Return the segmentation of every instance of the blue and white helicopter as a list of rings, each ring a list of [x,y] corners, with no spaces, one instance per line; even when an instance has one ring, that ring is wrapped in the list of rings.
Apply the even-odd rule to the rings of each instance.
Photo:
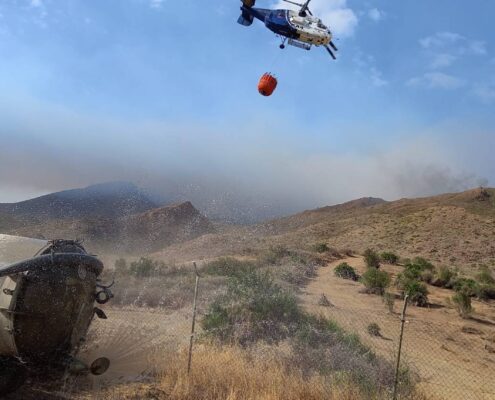
[[[255,18],[263,22],[267,28],[282,38],[282,42],[279,48],[284,49],[286,41],[290,45],[307,50],[310,50],[312,46],[324,46],[332,58],[336,59],[334,51],[338,50],[332,40],[332,32],[322,23],[321,19],[314,17],[309,8],[310,0],[302,4],[287,0],[282,0],[300,7],[299,12],[285,9],[274,10],[270,9],[254,8],[256,0],[241,0],[242,4],[241,9],[242,13],[238,20],[238,23],[245,26],[250,26],[253,22]]]

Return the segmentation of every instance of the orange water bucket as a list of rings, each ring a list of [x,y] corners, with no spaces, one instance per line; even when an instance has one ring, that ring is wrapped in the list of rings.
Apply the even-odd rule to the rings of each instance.
[[[272,95],[272,94],[276,88],[278,83],[277,79],[272,75],[269,73],[265,73],[261,78],[258,85],[258,90],[260,94],[264,96],[268,96]]]

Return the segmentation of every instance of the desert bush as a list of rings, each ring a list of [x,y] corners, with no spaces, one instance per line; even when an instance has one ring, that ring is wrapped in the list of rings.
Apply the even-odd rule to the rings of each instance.
[[[213,302],[202,321],[203,329],[208,336],[214,337],[222,342],[238,343],[242,345],[250,344],[262,339],[268,342],[277,342],[286,338],[292,333],[303,316],[302,312],[298,306],[294,295],[275,284],[270,274],[266,272],[247,270],[230,278],[226,294]]]
[[[305,285],[308,281],[308,279],[315,278],[317,275],[317,266],[311,263],[306,265],[298,265],[290,267],[283,272],[281,276],[283,280],[287,282],[296,286],[301,286]]]
[[[381,271],[375,268],[369,268],[363,275],[361,278],[361,281],[364,285],[369,293],[384,295],[383,294],[388,286],[389,287],[391,279],[389,274],[385,271]]]
[[[202,272],[209,275],[226,276],[232,276],[243,273],[247,270],[253,270],[257,268],[257,264],[251,261],[239,260],[234,258],[228,257],[223,257],[216,260],[209,262],[202,268]]]
[[[457,277],[457,273],[448,267],[443,266],[437,269],[431,282],[433,286],[449,288],[452,288]]]
[[[347,333],[334,322],[321,317],[312,316],[301,327],[291,341],[293,349],[293,360],[292,364],[297,365],[305,372],[306,376],[311,376],[312,371],[332,377],[346,377],[352,382],[359,387],[361,391],[367,394],[367,398],[371,399],[381,392],[384,399],[385,393],[393,384],[394,375],[392,365],[384,359],[375,355],[368,347],[363,344],[357,335]],[[409,376],[405,379],[401,380],[401,384],[411,378]],[[407,390],[405,386],[401,385],[402,392]]]
[[[461,291],[455,294],[452,298],[452,300],[456,306],[459,314],[462,318],[469,318],[473,310],[472,308],[471,299],[467,292]]]
[[[330,250],[330,247],[325,243],[318,243],[313,246],[313,250],[318,253],[324,253]]]
[[[433,281],[434,277],[434,273],[432,271],[426,270],[420,274],[420,279],[421,281],[429,284]]]
[[[495,285],[484,284],[478,285],[476,291],[476,297],[480,299],[481,300],[495,300]]]
[[[398,289],[405,293],[405,287],[410,287],[412,284],[415,288],[419,288],[419,286],[413,283],[421,281],[429,283],[434,280],[433,265],[424,259],[420,258],[416,258],[412,261],[406,263],[404,267],[404,271],[397,276],[396,281],[396,285]]]
[[[380,258],[378,254],[373,250],[371,249],[367,249],[363,254],[365,262],[368,268],[374,268],[378,269],[380,266]]]
[[[201,323],[206,337],[220,343],[238,343],[246,350],[256,348],[255,342],[275,344],[287,338],[291,350],[288,355],[287,366],[276,370],[286,371],[296,365],[306,380],[318,376],[327,376],[333,382],[335,377],[340,383],[343,379],[359,389],[366,399],[380,399],[392,387],[394,378],[394,370],[392,365],[384,359],[375,355],[367,346],[363,345],[358,336],[345,331],[333,321],[320,316],[314,316],[303,311],[296,301],[294,295],[278,286],[267,272],[248,270],[243,273],[230,277],[227,292],[212,303]],[[403,382],[410,381],[408,376]]]
[[[468,278],[458,278],[453,285],[453,289],[457,292],[461,292],[471,297],[474,297],[478,293],[479,287],[478,283],[472,279]]]
[[[334,273],[336,276],[345,279],[349,279],[355,281],[359,280],[359,276],[356,272],[354,268],[349,265],[349,264],[344,262],[340,264],[335,268]]]
[[[399,256],[392,252],[385,252],[381,253],[380,257],[383,262],[393,265],[395,265],[397,264],[399,260]]]
[[[279,263],[283,258],[290,255],[288,248],[282,245],[278,245],[274,246],[270,246],[269,249],[263,252],[260,257],[260,263],[270,265],[275,265]]]
[[[403,291],[403,296],[408,295],[408,301],[413,304],[419,307],[424,307],[428,305],[428,292],[427,288],[425,284],[415,280],[411,280],[406,282]]]
[[[491,272],[487,266],[482,266],[481,269],[480,273],[476,276],[477,281],[482,284],[487,285],[493,285],[495,284],[495,280]]]
[[[162,265],[155,261],[145,257],[141,257],[138,261],[135,261],[130,264],[129,273],[134,276],[139,277],[151,277],[149,276],[157,275]]]
[[[377,323],[370,323],[367,327],[367,331],[369,335],[377,337],[381,336],[381,329]]]
[[[389,292],[385,292],[383,295],[382,299],[386,306],[389,312],[392,313],[394,312],[395,299],[395,295],[394,294]]]
[[[417,265],[422,270],[420,271],[428,270],[433,271],[435,267],[434,266],[433,264],[424,258],[422,257],[416,257],[409,263],[412,264]]]

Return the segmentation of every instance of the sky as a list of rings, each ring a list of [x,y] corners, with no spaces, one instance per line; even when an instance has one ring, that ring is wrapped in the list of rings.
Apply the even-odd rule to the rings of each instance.
[[[213,201],[228,197],[269,208],[275,204],[286,212],[341,202],[364,196],[378,196],[389,200],[461,190],[480,185],[495,185],[495,34],[492,18],[495,13],[494,1],[426,0],[406,1],[312,0],[311,8],[333,32],[339,60],[333,62],[322,47],[307,51],[289,46],[283,51],[278,48],[279,40],[257,20],[250,28],[237,24],[240,1],[211,0],[207,2],[185,0],[1,0],[0,11],[0,202],[13,202],[54,191],[122,179],[160,191],[202,192]],[[273,96],[266,98],[257,94],[257,81],[264,72],[273,72],[280,82]],[[257,7],[292,7],[279,1],[257,0]]]

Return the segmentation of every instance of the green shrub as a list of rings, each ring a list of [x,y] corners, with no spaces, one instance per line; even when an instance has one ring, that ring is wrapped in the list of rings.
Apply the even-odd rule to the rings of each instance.
[[[383,262],[393,265],[397,265],[397,264],[399,260],[399,256],[392,252],[385,252],[381,253],[380,257]]]
[[[468,278],[460,278],[455,281],[453,288],[454,290],[459,293],[463,293],[471,297],[476,296],[477,293],[479,289],[479,286],[477,282],[472,279]]]
[[[368,334],[372,336],[379,337],[381,336],[381,329],[377,323],[370,323],[367,328],[367,330]]]
[[[457,277],[457,273],[449,268],[442,265],[436,272],[433,279],[432,278],[431,284],[438,287],[452,288]]]
[[[318,253],[324,253],[330,250],[330,247],[325,243],[318,243],[313,246],[313,250]]]
[[[396,285],[399,289],[403,290],[406,283],[410,281],[417,281],[421,280],[421,276],[423,272],[420,267],[414,264],[407,264],[403,272],[398,274],[396,280]]]
[[[242,345],[246,345],[262,339],[271,343],[275,343],[293,334],[298,324],[305,317],[298,305],[294,295],[284,290],[274,282],[271,276],[266,272],[248,270],[229,278],[227,294],[213,302],[202,321],[202,326],[206,333],[224,342],[238,343]]]
[[[250,270],[229,278],[227,292],[212,303],[201,323],[206,336],[224,343],[235,343],[245,346],[261,341],[275,343],[286,339],[291,348],[288,363],[299,366],[310,376],[315,373],[344,378],[358,387],[373,398],[382,398],[381,395],[389,392],[394,382],[394,366],[384,359],[375,355],[370,348],[362,344],[357,335],[347,333],[333,321],[320,316],[315,316],[304,312],[298,304],[294,295],[284,290],[274,283],[270,275],[259,270]],[[402,381],[409,381],[409,374]]]
[[[254,262],[242,260],[237,259],[229,257],[223,257],[216,260],[209,262],[203,267],[202,272],[208,275],[225,276],[233,276],[244,272],[247,270],[254,270],[257,266]]]
[[[469,318],[473,310],[472,308],[471,301],[471,297],[465,292],[460,292],[456,293],[452,298],[453,301],[456,306],[460,316],[463,318]]]
[[[419,307],[424,307],[428,305],[428,292],[427,288],[425,284],[415,280],[411,280],[406,282],[403,290],[404,296],[408,294],[408,301],[413,304]]]
[[[435,267],[434,266],[434,265],[424,258],[420,257],[416,257],[411,261],[411,265],[412,264],[419,266],[422,271],[427,270],[433,271]]]
[[[378,269],[380,266],[380,258],[376,252],[371,249],[367,249],[364,253],[364,259],[366,264],[368,268],[374,268]]]
[[[480,273],[476,276],[477,281],[482,284],[489,285],[494,285],[495,283],[495,279],[494,279],[492,274],[488,267],[484,266],[483,266]]]
[[[361,281],[367,289],[368,293],[371,293],[383,295],[387,287],[389,287],[391,279],[389,274],[385,271],[381,271],[375,268],[369,268],[363,275],[361,278]]]
[[[355,269],[345,262],[340,264],[335,268],[334,273],[336,276],[345,279],[349,279],[355,281],[359,280],[359,276],[356,272]]]
[[[130,274],[141,278],[146,277],[157,276],[164,265],[165,264],[148,258],[142,257],[137,261],[135,261],[130,264],[129,272]]]
[[[271,265],[275,265],[279,263],[283,258],[289,256],[290,252],[286,246],[280,245],[275,245],[277,246],[272,246],[261,255],[260,260],[261,263]]]

